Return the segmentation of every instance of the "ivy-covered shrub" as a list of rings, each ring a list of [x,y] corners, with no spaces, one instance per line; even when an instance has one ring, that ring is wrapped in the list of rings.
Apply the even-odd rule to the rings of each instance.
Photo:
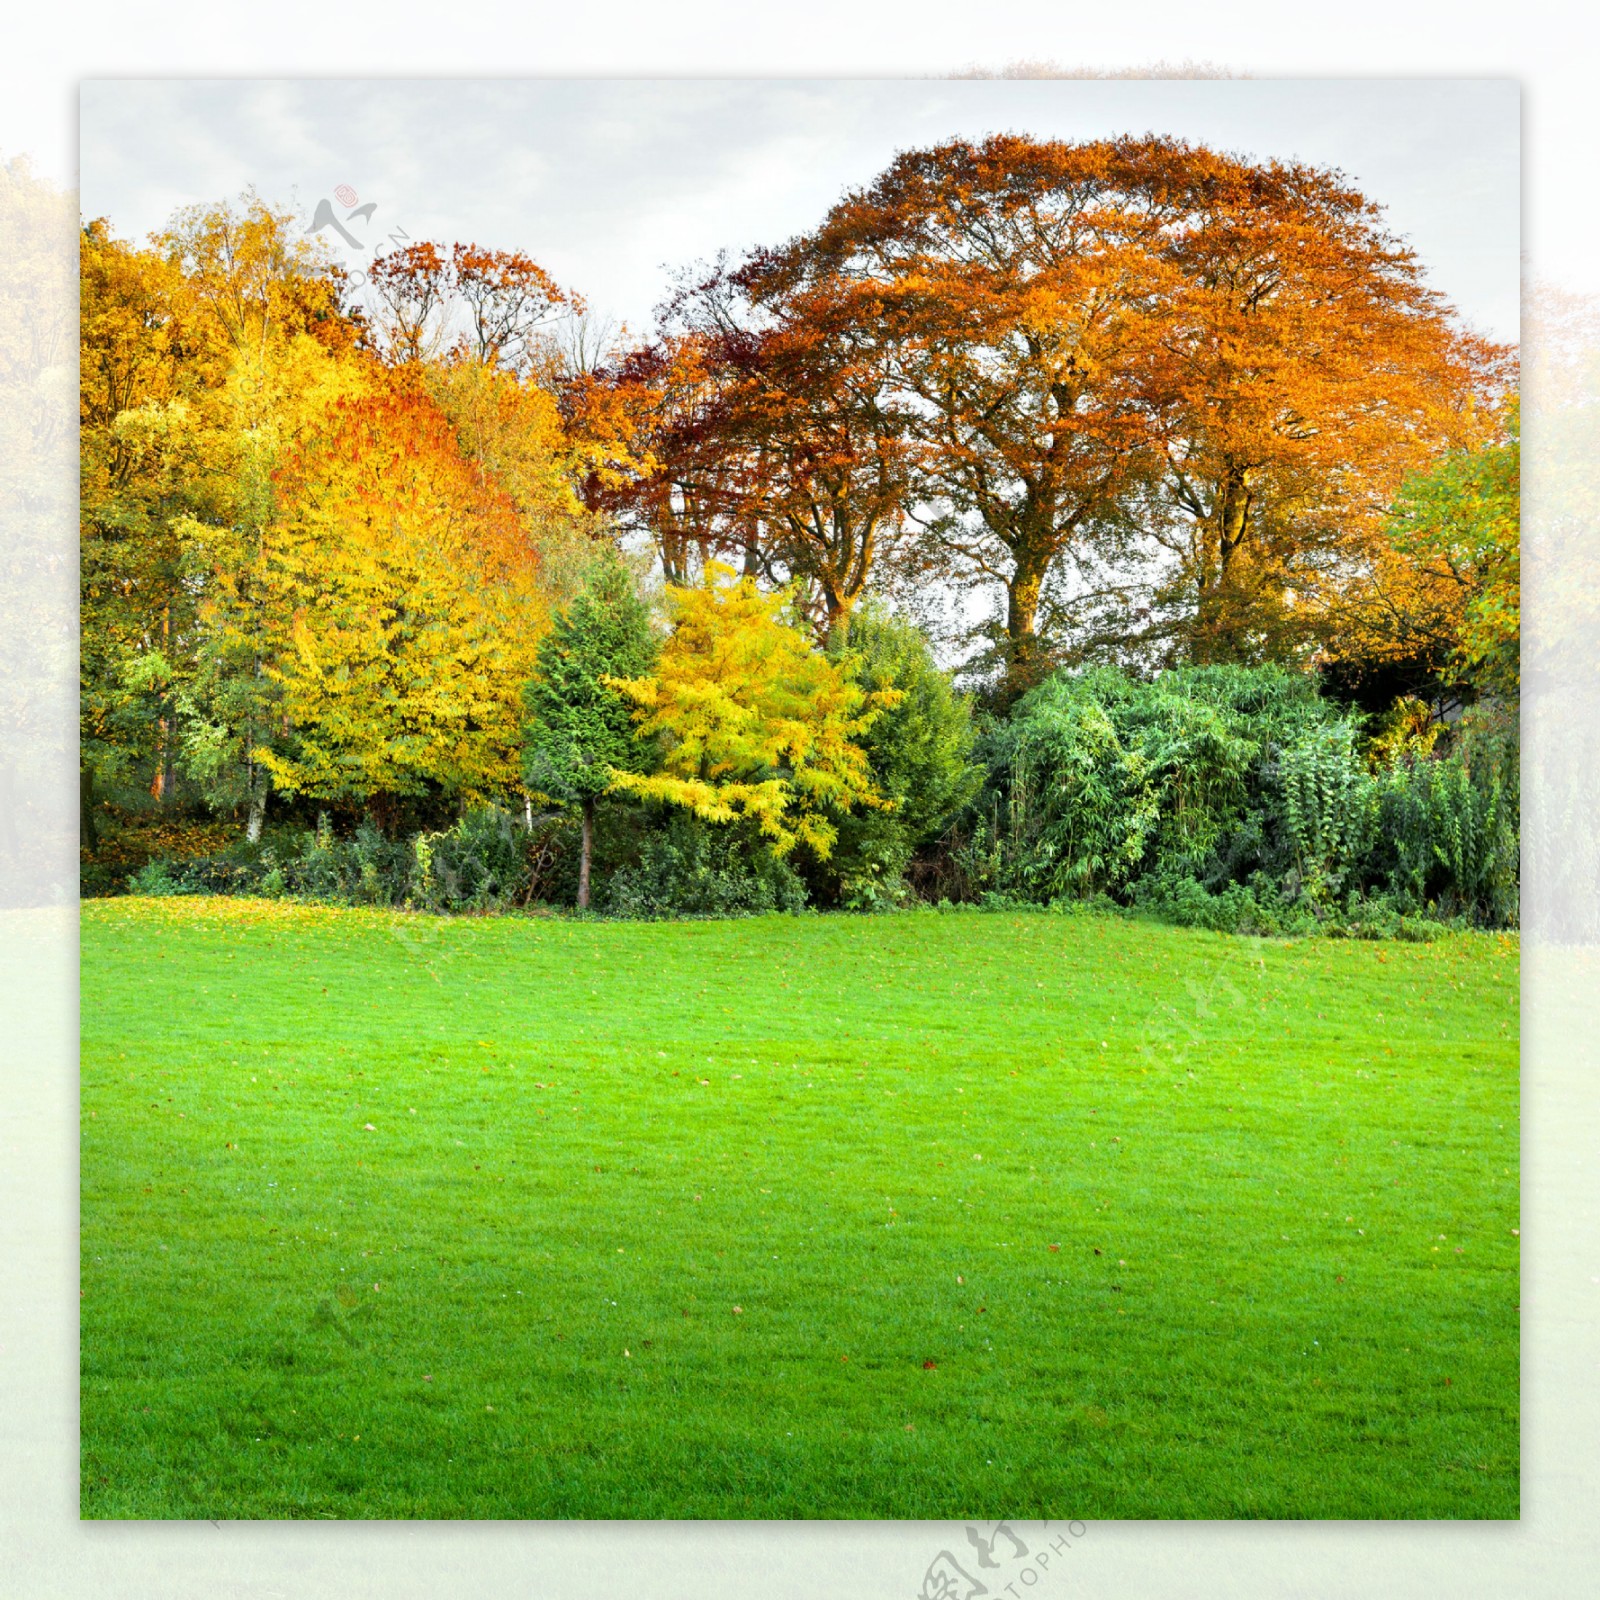
[[[1351,723],[1343,721],[1312,730],[1278,755],[1275,777],[1281,799],[1283,828],[1292,847],[1299,891],[1315,905],[1339,900],[1356,883],[1371,857],[1379,819],[1379,790],[1358,749],[1356,730]]]
[[[1515,925],[1520,909],[1519,787],[1514,750],[1495,738],[1476,737],[1472,728],[1447,758],[1401,763],[1381,783],[1378,863],[1382,879],[1405,904],[1492,926]]]
[[[413,866],[410,884],[411,898],[422,908],[441,911],[501,909],[526,902],[534,882],[533,837],[527,828],[498,806],[471,809],[450,829],[434,833],[419,833],[411,843]]]
[[[604,905],[615,916],[649,918],[688,915],[719,916],[801,911],[807,903],[806,887],[787,860],[776,857],[759,835],[737,825],[714,825],[674,809],[660,826],[645,835],[636,864],[618,869],[609,878]]]
[[[405,903],[412,887],[414,856],[410,841],[388,839],[372,822],[363,821],[349,838],[337,838],[324,813],[297,857],[281,864],[286,893],[321,901],[374,906],[399,906]]]
[[[990,772],[963,849],[969,873],[981,886],[1035,898],[1103,892],[1126,894],[1149,871],[1177,872],[1200,880],[1246,876],[1281,846],[1269,832],[1264,787],[1274,779],[1280,754],[1335,719],[1309,681],[1277,669],[1209,667],[1170,672],[1146,684],[1112,668],[1054,676],[1021,699],[1008,722],[991,731],[982,747]]]

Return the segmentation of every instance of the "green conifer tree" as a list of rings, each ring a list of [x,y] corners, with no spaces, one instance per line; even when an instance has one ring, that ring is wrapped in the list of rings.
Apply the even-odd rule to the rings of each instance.
[[[582,839],[577,905],[583,910],[589,906],[596,798],[607,790],[616,771],[640,771],[645,752],[635,737],[631,702],[604,680],[647,676],[654,670],[659,648],[646,609],[619,554],[609,547],[597,560],[582,590],[555,618],[538,651],[536,674],[527,686],[525,702],[529,717],[523,771],[529,786],[580,808]]]

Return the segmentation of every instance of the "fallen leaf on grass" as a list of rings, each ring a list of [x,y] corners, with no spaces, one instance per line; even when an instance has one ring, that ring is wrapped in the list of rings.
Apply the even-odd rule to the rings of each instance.
[[[927,1359],[922,1364],[924,1370],[934,1370],[937,1366],[937,1362],[932,1359]]]

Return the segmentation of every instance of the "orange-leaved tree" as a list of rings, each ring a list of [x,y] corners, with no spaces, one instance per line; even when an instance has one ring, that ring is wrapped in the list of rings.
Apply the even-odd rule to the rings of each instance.
[[[824,639],[847,622],[886,554],[901,568],[909,557],[907,508],[912,484],[908,423],[897,403],[879,329],[857,322],[839,303],[786,295],[784,274],[768,272],[769,256],[758,252],[733,272],[723,266],[681,290],[666,310],[667,325],[681,342],[697,349],[706,381],[695,408],[658,436],[657,453],[668,472],[695,498],[726,545],[742,551],[745,569],[777,584],[792,583]]]
[[[378,255],[367,272],[369,318],[374,339],[395,364],[413,363],[447,355],[526,373],[538,361],[541,332],[560,317],[582,314],[583,299],[559,287],[537,262],[522,252],[494,249],[471,243],[444,244],[421,239]]]
[[[1427,285],[1415,254],[1384,227],[1380,209],[1339,174],[1296,163],[1253,163],[1197,146],[1174,149],[1174,216],[1162,248],[1175,276],[1146,382],[1166,464],[1143,507],[1143,526],[1174,558],[1163,598],[1176,605],[1172,655],[1197,661],[1281,659],[1326,636],[1344,594],[1366,571],[1365,555],[1402,483],[1450,450],[1484,439],[1508,375],[1509,352],[1466,334],[1441,296]]]
[[[857,806],[885,808],[858,740],[881,710],[899,701],[898,690],[867,693],[851,680],[848,662],[829,659],[802,631],[782,619],[787,595],[763,595],[751,579],[713,560],[699,586],[668,591],[673,627],[652,678],[606,680],[635,703],[639,737],[660,741],[660,769],[650,775],[616,772],[615,790],[677,805],[712,823],[752,822],[780,856],[802,842],[826,859],[837,834],[837,818]]]
[[[1471,442],[1474,415],[1504,387],[1506,353],[1465,334],[1370,202],[1337,173],[1225,155],[1171,138],[1120,138],[1076,144],[1002,136],[905,153],[867,189],[845,196],[818,228],[763,260],[765,291],[810,326],[849,325],[862,349],[874,342],[910,426],[918,507],[962,565],[1004,583],[1009,689],[1024,687],[1048,662],[1039,638],[1041,600],[1055,581],[1068,597],[1090,595],[1099,581],[1145,600],[1169,656],[1206,660],[1281,654],[1314,633],[1334,591],[1355,579],[1362,549],[1404,479],[1449,448]],[[1124,618],[1123,645],[1141,631]]]
[[[695,562],[714,555],[736,555],[743,544],[736,527],[730,527],[719,456],[707,448],[708,422],[718,387],[703,339],[691,335],[660,338],[622,352],[592,369],[571,374],[562,389],[562,401],[574,447],[584,460],[583,499],[589,508],[649,533],[657,547],[667,582],[682,585],[695,581]]]
[[[1172,209],[1169,142],[1130,140],[1044,144],[1009,135],[974,144],[960,140],[902,156],[868,189],[845,196],[816,230],[768,258],[764,280],[808,321],[850,322],[892,374],[900,413],[910,419],[919,494],[944,544],[964,566],[1005,585],[1008,676],[1020,688],[1043,668],[1037,632],[1042,587],[1063,556],[1091,553],[1121,496],[1151,465],[1157,440],[1143,385],[1174,273],[1160,246]]]

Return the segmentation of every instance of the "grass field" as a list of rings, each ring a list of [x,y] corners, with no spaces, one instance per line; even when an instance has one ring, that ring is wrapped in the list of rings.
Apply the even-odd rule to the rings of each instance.
[[[84,1517],[615,1518],[1504,1518],[1518,1515],[1518,944],[1507,936],[1458,936],[1429,945],[1250,941],[1112,918],[985,914],[630,924],[511,918],[449,921],[258,902],[174,899],[89,902],[82,921],[81,1505]]]

